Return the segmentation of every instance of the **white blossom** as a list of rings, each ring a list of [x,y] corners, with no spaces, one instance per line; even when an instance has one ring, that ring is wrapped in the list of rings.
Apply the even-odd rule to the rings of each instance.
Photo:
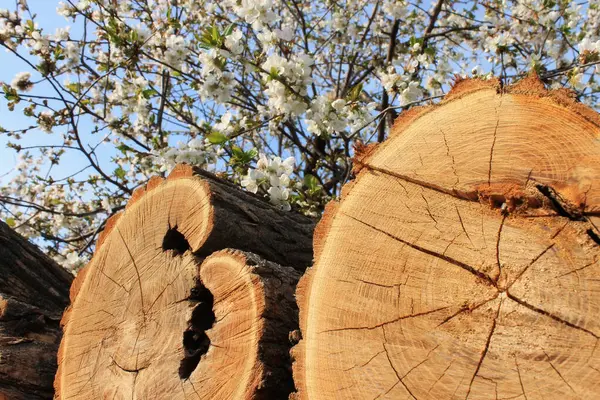
[[[33,88],[33,84],[30,80],[32,75],[28,72],[19,72],[13,79],[10,86],[14,89],[20,91],[25,92],[29,92]]]
[[[260,154],[256,168],[249,168],[248,172],[241,181],[241,185],[251,192],[257,193],[260,187],[264,186],[269,197],[269,201],[274,205],[284,210],[289,210],[291,207],[289,203],[290,185],[290,176],[293,172],[295,161],[295,157],[289,157],[283,160],[279,157],[268,157],[264,154]]]
[[[593,52],[597,53],[600,52],[600,40],[593,42],[588,38],[586,36],[578,45],[578,46],[580,53],[589,52]]]
[[[62,264],[66,269],[71,270],[76,270],[80,267],[82,267],[85,262],[85,259],[81,258],[78,254],[77,252],[73,251],[67,254],[61,261],[60,259],[57,261],[61,262],[62,261]]]
[[[168,66],[179,69],[185,58],[187,54],[187,51],[185,42],[185,38],[179,35],[171,34],[166,38],[165,43],[164,61]]]
[[[242,53],[244,48],[243,38],[243,34],[241,30],[235,28],[231,34],[226,37],[225,41],[225,45],[233,54],[238,55]]]
[[[266,24],[273,22],[277,18],[276,14],[272,11],[273,4],[272,0],[242,0],[239,5],[234,8],[234,11],[242,18],[256,29],[260,29]]]
[[[104,198],[101,202],[102,207],[110,214],[112,214],[113,210],[113,209],[110,203],[110,199],[108,198]]]

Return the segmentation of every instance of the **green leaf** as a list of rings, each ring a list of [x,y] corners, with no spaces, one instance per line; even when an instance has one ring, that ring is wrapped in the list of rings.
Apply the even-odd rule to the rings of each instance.
[[[423,44],[424,40],[423,38],[416,38],[415,36],[411,36],[411,38],[409,40],[409,44],[411,47],[418,43],[421,45]]]
[[[122,179],[124,179],[126,174],[126,171],[121,167],[119,167],[115,169],[114,174],[117,178]]]
[[[312,196],[321,192],[321,186],[319,183],[318,179],[314,176],[310,174],[306,174],[304,177],[304,185],[307,189],[307,195]]]
[[[59,45],[57,45],[54,50],[54,53],[55,59],[60,60],[66,59],[65,58],[63,54],[63,50],[61,46]]]
[[[15,91],[11,92],[6,92],[5,94],[5,98],[9,101],[13,101],[18,102],[20,101],[20,97],[16,93]]]
[[[244,156],[244,152],[240,147],[234,146],[232,148],[232,153],[234,157],[234,158],[239,159],[243,157]]]
[[[245,153],[249,156],[250,156],[250,161],[258,156],[258,150],[254,148]]]
[[[142,95],[145,99],[149,99],[150,97],[154,95],[158,95],[158,92],[154,89],[149,88],[142,91]]]
[[[227,142],[228,138],[227,136],[222,133],[218,131],[213,131],[208,135],[206,137],[212,145],[213,144],[218,145]]]
[[[318,189],[319,185],[318,181],[316,177],[310,174],[306,174],[304,177],[304,185],[310,190]]]
[[[349,93],[349,101],[352,102],[358,101],[362,92],[363,88],[363,83],[361,82],[353,87]]]
[[[220,34],[216,25],[213,25],[211,29],[212,38],[215,43],[219,42],[220,38]]]
[[[14,228],[16,226],[16,222],[14,218],[12,217],[10,217],[5,220],[5,221],[8,226],[12,228]]]
[[[244,165],[248,164],[255,158],[258,153],[256,149],[252,149],[248,151],[243,151],[240,147],[234,146],[232,148],[232,154],[231,163],[233,164]]]
[[[279,77],[279,72],[277,68],[273,66],[269,72],[269,79],[277,80]]]
[[[154,149],[158,149],[162,147],[161,144],[160,139],[156,136],[152,138],[151,141],[154,147]]]
[[[6,84],[2,84],[2,91],[4,92],[4,96],[9,102],[12,101],[16,101],[16,102],[20,101],[20,98],[16,90]]]
[[[224,37],[228,36],[232,33],[234,25],[233,21],[226,29],[223,34]]]
[[[66,88],[72,92],[76,94],[79,94],[81,89],[81,85],[79,83],[75,82],[76,83],[70,83],[66,85]]]
[[[117,149],[123,153],[125,155],[127,151],[132,151],[133,149],[127,145],[125,144],[119,144],[121,145],[117,146]]]

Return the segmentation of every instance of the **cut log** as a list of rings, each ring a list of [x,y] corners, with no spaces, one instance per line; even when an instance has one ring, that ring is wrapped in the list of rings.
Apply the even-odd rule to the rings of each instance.
[[[71,274],[57,264],[0,220],[0,399],[21,400],[52,399],[54,391],[52,384],[57,367],[56,355],[61,335],[59,323],[62,314],[68,303],[69,287],[73,278]]]
[[[77,277],[71,289],[71,307],[63,316],[64,335],[59,352],[59,369],[55,382],[57,399],[230,399],[267,398],[269,394],[292,391],[289,358],[288,332],[293,328],[295,315],[293,293],[299,274],[310,262],[312,255],[311,247],[312,223],[310,219],[278,210],[262,200],[190,167],[182,166],[175,169],[166,180],[151,179],[145,190],[134,193],[122,216],[112,219],[100,239],[93,259]],[[295,267],[281,267],[241,252],[220,252],[204,261],[208,253],[228,247],[251,251],[271,260]]]
[[[315,232],[315,264],[302,278],[297,291],[303,340],[293,349],[295,382],[300,399],[597,399],[600,392],[600,248],[597,219],[600,206],[600,119],[596,113],[577,103],[564,91],[547,92],[534,76],[503,90],[497,81],[460,81],[440,105],[411,110],[398,117],[390,139],[377,147],[361,148],[356,158],[357,178],[345,187],[341,202],[329,204]]]
[[[173,373],[171,377],[176,387],[179,383],[181,374],[188,376],[191,368],[197,365],[190,378],[190,382],[196,389],[191,398],[197,395],[204,399],[286,399],[294,389],[291,367],[289,333],[298,329],[298,313],[294,293],[300,274],[293,269],[266,261],[253,254],[230,250],[215,253],[207,258],[200,267],[200,280],[213,297],[214,325],[205,332],[206,337],[199,349],[191,353],[181,367],[179,376]],[[186,333],[200,337],[208,327],[201,325],[209,319],[202,314],[211,310],[200,307],[195,310]],[[185,350],[197,348],[193,345]],[[204,357],[197,363],[204,352]]]

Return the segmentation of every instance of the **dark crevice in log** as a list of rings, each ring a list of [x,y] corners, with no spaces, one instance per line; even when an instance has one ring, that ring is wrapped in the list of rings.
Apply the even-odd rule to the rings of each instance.
[[[515,364],[518,375],[520,385],[522,392],[522,394],[525,399],[526,400],[528,400],[526,394],[522,378],[516,354],[515,353],[514,358]]]
[[[600,236],[592,229],[588,229],[586,232],[589,237],[598,245],[600,245]]]
[[[413,313],[395,318],[389,321],[386,321],[375,325],[369,326],[348,327],[338,328],[329,329],[317,332],[318,334],[322,333],[326,333],[342,331],[361,330],[371,330],[376,329],[380,327],[384,327],[402,320],[420,317],[446,310],[451,307],[447,306],[418,313]]]
[[[574,329],[582,331],[591,335],[597,339],[599,339],[600,337],[593,332],[587,329],[567,321],[562,318],[551,313],[526,302],[523,300],[514,296],[507,291],[507,295],[510,299],[527,308],[533,311],[538,313],[549,317],[556,321],[566,325]]]
[[[465,306],[460,308],[458,311],[444,319],[441,323],[437,325],[438,328],[451,320],[459,315],[466,313],[470,313],[476,310],[486,304],[496,299],[497,299],[501,292],[497,292],[494,296],[479,303],[478,304]]]
[[[410,395],[413,399],[417,399],[403,380],[403,377],[401,377],[393,363],[386,346],[387,344],[387,340],[385,331],[385,327],[382,326],[383,337],[384,339],[383,346],[388,362],[390,366],[393,370],[397,378],[397,382],[384,393],[383,396],[387,395],[390,391],[400,383]]]
[[[385,235],[416,250],[443,260],[451,264],[455,265],[472,274],[490,286],[496,287],[496,283],[486,274],[478,270],[473,267],[445,255],[437,253],[406,241],[356,218],[341,211],[341,214],[372,229]]]
[[[559,215],[570,219],[574,221],[586,221],[586,218],[578,211],[574,210],[572,206],[569,206],[567,202],[552,188],[548,186],[538,184],[536,187],[537,190],[548,199],[553,207]]]
[[[596,264],[597,262],[597,260],[595,260],[581,267],[574,269],[570,271],[557,276],[557,278],[559,278],[570,275],[571,274],[576,273],[589,267]]]
[[[175,255],[182,255],[191,248],[189,243],[186,239],[184,235],[177,230],[177,225],[169,229],[165,235],[163,240],[162,247],[163,251],[172,250]]]
[[[214,298],[211,292],[198,280],[196,286],[193,288],[188,300],[197,303],[192,313],[188,328],[183,334],[184,359],[181,361],[179,369],[179,377],[182,379],[188,379],[197,367],[203,355],[207,353],[210,346],[211,342],[205,331],[211,329],[215,321],[215,315],[213,311]]]
[[[488,186],[492,185],[491,184],[492,166],[494,150],[495,145],[497,137],[497,132],[500,120],[498,119],[496,123],[495,130],[494,128],[493,140],[490,151],[489,163],[488,176]]]
[[[480,202],[484,202],[494,209],[498,209],[511,211],[520,207],[526,204],[528,209],[540,209],[543,205],[536,196],[508,197],[502,193],[491,193],[477,189],[466,191],[459,190],[454,188],[450,189],[404,175],[382,168],[365,163],[360,163],[362,168],[388,176],[395,178],[401,181],[412,183],[423,188],[447,195],[456,199],[473,203]],[[539,215],[529,216],[524,214],[524,217],[539,217]],[[549,217],[561,215],[550,214],[545,216]]]
[[[509,286],[509,288],[518,281],[525,272],[543,256],[551,249],[555,246],[555,243],[553,243],[548,246],[540,253],[535,257],[532,260],[529,264],[525,266],[513,280],[513,281]]]
[[[498,284],[498,281],[501,279],[502,275],[502,266],[500,258],[500,244],[502,232],[508,213],[504,213],[503,217],[500,224],[497,236],[496,245],[496,259],[498,270],[498,275],[495,280],[495,283]]]
[[[475,379],[477,377],[483,363],[488,352],[491,342],[491,340],[496,328],[501,306],[502,306],[502,301],[500,301],[494,317],[490,331],[486,340],[485,346],[483,350],[475,371],[471,379],[467,393],[465,399],[468,399]]]
[[[578,394],[575,390],[568,382],[556,367],[551,361],[552,360],[545,350],[543,350],[543,352],[545,356],[548,363],[560,378],[573,393]]]
[[[568,218],[569,220],[578,221],[590,222],[586,215],[593,215],[591,214],[586,214],[576,209],[563,199],[555,190],[548,186],[540,185],[536,185],[536,187],[551,203],[553,207],[559,215]],[[586,230],[586,234],[597,244],[600,245],[600,235],[594,231],[595,230],[591,228]]]
[[[136,374],[143,370],[147,368],[148,367],[143,367],[134,369],[130,369],[123,367],[113,358],[112,359],[112,360],[115,366],[121,370],[125,372],[131,373],[135,373]]]

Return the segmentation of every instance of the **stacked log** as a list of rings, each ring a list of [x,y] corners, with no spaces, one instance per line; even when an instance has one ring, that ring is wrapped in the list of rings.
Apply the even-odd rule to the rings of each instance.
[[[68,293],[72,275],[46,256],[36,247],[0,221],[0,400],[25,400],[52,399],[54,391],[52,384],[56,370],[56,355],[61,335],[59,323],[62,314],[68,303]]]
[[[166,180],[156,178],[149,181],[146,187],[135,192],[123,213],[112,218],[99,239],[93,259],[78,275],[71,289],[71,305],[63,317],[64,335],[58,355],[59,368],[55,382],[57,399],[207,399],[284,398],[294,389],[291,373],[289,332],[297,328],[297,309],[293,295],[300,273],[311,263],[313,222],[308,218],[279,210],[262,200],[205,172],[183,165],[176,168]]]
[[[549,91],[533,76],[506,88],[496,80],[461,80],[439,105],[410,109],[398,118],[389,139],[380,145],[357,148],[354,180],[344,187],[342,199],[329,204],[314,233],[314,264],[311,244],[313,224],[308,218],[277,210],[260,199],[191,166],[178,166],[166,180],[154,178],[134,194],[125,211],[109,221],[90,264],[78,275],[71,289],[71,305],[63,317],[64,335],[59,352],[59,368],[55,382],[58,399],[317,399],[596,399],[600,390],[600,268],[600,117],[564,90]]]
[[[330,203],[315,233],[315,264],[302,278],[297,292],[303,341],[293,349],[297,399],[597,399],[600,393],[600,234],[597,220],[600,210],[600,119],[595,112],[577,103],[567,91],[546,91],[536,77],[530,77],[511,87],[502,88],[497,80],[470,80],[459,82],[441,104],[404,112],[395,123],[391,137],[384,144],[359,149],[356,161],[357,178],[344,188],[342,201]]]

